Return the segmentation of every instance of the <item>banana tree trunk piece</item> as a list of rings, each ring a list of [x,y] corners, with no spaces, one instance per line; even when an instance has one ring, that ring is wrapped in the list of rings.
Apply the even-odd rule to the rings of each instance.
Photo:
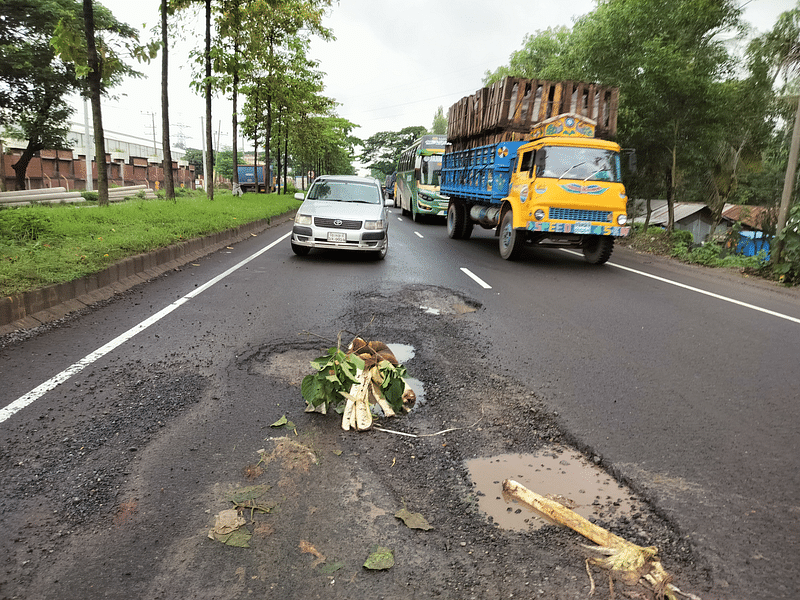
[[[699,600],[696,596],[685,594],[670,583],[671,577],[656,558],[657,547],[640,547],[592,523],[580,515],[558,503],[526,488],[514,480],[504,480],[503,491],[507,494],[530,506],[554,521],[573,530],[602,547],[598,549],[609,558],[604,560],[590,561],[612,571],[619,577],[629,583],[633,583],[642,577],[650,584],[658,597],[663,597],[673,600],[677,600],[679,595]]]

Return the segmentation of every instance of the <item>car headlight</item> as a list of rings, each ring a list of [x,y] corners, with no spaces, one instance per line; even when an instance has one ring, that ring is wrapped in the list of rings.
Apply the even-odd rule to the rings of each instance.
[[[617,221],[620,226],[624,226],[627,222],[627,215],[625,214],[621,214],[617,217]]]
[[[300,214],[298,213],[295,218],[295,223],[299,225],[312,225],[312,219],[311,215]]]
[[[544,219],[545,215],[544,211],[541,209],[537,209],[534,214],[534,216],[538,222]]]
[[[369,230],[380,230],[384,228],[384,220],[368,220],[364,222],[364,229]]]

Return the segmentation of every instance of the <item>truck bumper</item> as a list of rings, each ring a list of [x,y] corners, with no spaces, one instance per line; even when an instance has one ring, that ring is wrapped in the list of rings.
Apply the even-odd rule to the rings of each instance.
[[[546,233],[578,234],[587,235],[598,235],[618,237],[629,236],[631,228],[629,227],[575,223],[528,222],[527,231]]]

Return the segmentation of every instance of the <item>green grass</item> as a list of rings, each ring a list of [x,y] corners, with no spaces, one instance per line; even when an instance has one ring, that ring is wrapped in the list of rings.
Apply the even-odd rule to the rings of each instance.
[[[45,205],[0,209],[0,295],[7,296],[96,273],[123,258],[278,215],[297,208],[301,203],[288,195],[250,193],[237,198],[223,191],[216,191],[214,200],[210,202],[202,191],[181,195],[176,202],[162,200],[133,200],[104,207],[91,203],[64,205]]]

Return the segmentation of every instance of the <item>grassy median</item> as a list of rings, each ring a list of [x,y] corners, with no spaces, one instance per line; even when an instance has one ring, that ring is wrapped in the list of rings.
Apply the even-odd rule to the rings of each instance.
[[[42,205],[0,209],[0,295],[7,296],[53,284],[60,283],[101,271],[119,259],[282,214],[299,207],[300,203],[290,195],[248,193],[236,198],[228,192],[217,190],[213,201],[208,200],[203,191],[185,192],[174,202],[161,199],[152,200],[136,199],[103,207],[91,202],[74,204]]]

